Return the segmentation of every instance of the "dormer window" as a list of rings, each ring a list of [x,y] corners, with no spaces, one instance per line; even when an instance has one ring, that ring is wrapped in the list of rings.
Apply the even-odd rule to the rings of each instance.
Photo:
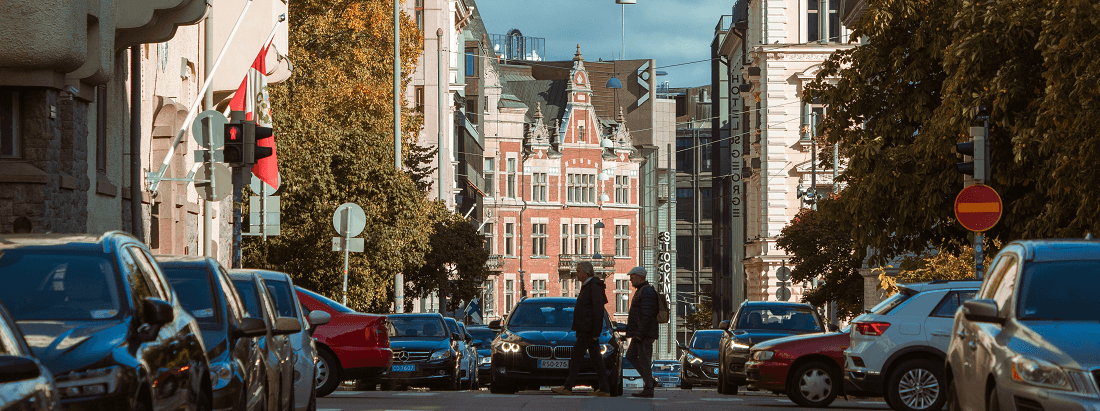
[[[577,141],[581,143],[587,142],[586,141],[584,130],[584,125],[579,125],[577,130],[578,136]]]

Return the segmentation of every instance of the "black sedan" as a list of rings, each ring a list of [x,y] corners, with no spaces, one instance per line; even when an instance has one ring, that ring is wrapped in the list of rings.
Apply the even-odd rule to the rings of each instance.
[[[802,303],[759,301],[747,301],[742,303],[732,321],[726,320],[720,324],[723,334],[719,344],[718,394],[737,394],[738,386],[747,384],[745,365],[749,358],[749,350],[753,345],[776,338],[809,333],[825,333],[825,328],[822,319],[812,306]]]
[[[475,341],[479,341],[482,343],[477,347],[478,353],[478,374],[479,384],[484,385],[488,385],[491,381],[491,350],[492,344],[497,336],[497,332],[482,325],[472,325],[467,327],[468,333],[472,336]]]
[[[678,344],[682,351],[681,361],[680,389],[690,389],[696,385],[717,385],[719,366],[718,362],[719,346],[723,331],[718,329],[695,330],[687,345],[680,343]]]
[[[430,314],[392,314],[387,316],[395,330],[394,335],[390,336],[390,347],[393,356],[392,365],[382,376],[382,384],[385,389],[395,389],[401,387],[416,386],[447,390],[457,390],[460,380],[459,353],[456,349],[457,341],[461,336],[451,332],[440,313]]]
[[[502,324],[497,320],[490,323],[490,329],[500,329],[499,337],[492,344],[491,374],[492,378],[490,389],[492,393],[514,393],[521,389],[538,389],[542,386],[561,386],[567,377],[572,348],[575,342],[575,332],[571,330],[576,298],[548,297],[526,298],[518,304],[507,318],[508,324]],[[614,331],[625,331],[625,325],[617,323],[613,326],[609,318],[605,316],[603,332],[598,337],[613,397],[623,393],[622,365],[624,342]],[[595,369],[590,360],[581,365],[577,383],[583,384],[594,384],[598,381]]]
[[[0,236],[0,271],[4,284],[0,289],[0,299],[7,304],[34,353],[54,375],[65,410],[209,410],[211,406],[211,382],[207,358],[198,323],[183,307],[145,245],[125,232],[109,232],[101,236],[50,234]]]

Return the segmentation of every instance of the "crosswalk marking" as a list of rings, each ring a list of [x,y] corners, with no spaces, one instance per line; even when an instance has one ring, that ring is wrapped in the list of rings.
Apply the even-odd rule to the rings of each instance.
[[[424,392],[411,392],[407,393],[397,393],[392,395],[399,396],[426,396],[424,397],[435,396],[439,394],[440,393]]]
[[[741,401],[741,399],[737,398],[701,398],[701,400],[706,401]]]
[[[480,397],[501,398],[505,398],[518,397],[518,395],[510,394],[480,394],[475,397]]]

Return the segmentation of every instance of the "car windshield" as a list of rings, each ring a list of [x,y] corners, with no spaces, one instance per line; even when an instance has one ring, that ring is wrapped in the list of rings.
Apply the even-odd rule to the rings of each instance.
[[[1017,317],[1021,320],[1086,321],[1093,322],[1100,321],[1100,312],[1094,304],[1095,293],[1100,287],[1100,261],[1066,261],[1035,263],[1025,266],[1017,309]]]
[[[691,348],[701,350],[718,350],[720,341],[722,335],[719,333],[698,333],[694,335],[691,344]]]
[[[518,304],[513,312],[509,317],[508,328],[527,328],[570,330],[572,325],[575,302],[523,302]]]
[[[247,314],[247,316],[255,318],[264,318],[260,300],[257,292],[257,288],[254,281],[250,280],[234,280],[233,283],[236,288],[244,306]]]
[[[652,366],[652,372],[657,373],[679,373],[680,369],[680,363],[664,362],[655,362]]]
[[[451,333],[460,333],[459,328],[455,320],[450,318],[445,318],[444,321],[447,325],[448,329]]]
[[[274,301],[280,317],[297,318],[297,312],[290,286],[287,282],[280,280],[268,280],[266,283],[269,293]]]
[[[17,250],[6,250],[0,254],[0,275],[4,280],[4,285],[0,289],[0,299],[8,308],[13,318],[20,320],[100,320],[116,317],[120,312],[120,291],[114,267],[104,254],[62,254],[21,252]]]
[[[162,268],[165,275],[179,299],[182,306],[200,323],[221,323],[221,315],[215,309],[213,290],[209,273],[204,269],[174,267],[170,265]]]
[[[822,328],[817,319],[813,314],[811,308],[805,307],[770,306],[748,306],[741,315],[737,327],[739,329],[778,330],[793,331],[803,331],[807,332],[822,331]]]
[[[299,291],[324,304],[339,313],[354,313],[356,311],[343,305],[320,294],[300,287],[294,287]]]
[[[390,316],[389,319],[395,330],[395,334],[390,338],[421,338],[442,339],[447,337],[447,326],[442,323],[438,317],[426,316]]]
[[[468,332],[472,337],[473,339],[482,341],[485,344],[482,346],[488,346],[488,344],[496,338],[496,332],[490,329],[481,327],[468,327]]]

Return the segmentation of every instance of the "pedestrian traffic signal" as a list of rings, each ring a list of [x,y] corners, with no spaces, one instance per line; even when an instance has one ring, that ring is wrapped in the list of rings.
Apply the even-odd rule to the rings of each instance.
[[[251,165],[256,163],[256,161],[274,155],[273,147],[260,146],[256,143],[273,137],[273,128],[267,127],[257,126],[254,121],[247,121],[245,129],[244,150],[244,163]]]
[[[224,162],[231,164],[240,164],[244,162],[245,156],[245,149],[244,145],[246,130],[246,125],[240,122],[233,122],[225,125],[225,129],[223,137],[224,145],[223,154]]]

